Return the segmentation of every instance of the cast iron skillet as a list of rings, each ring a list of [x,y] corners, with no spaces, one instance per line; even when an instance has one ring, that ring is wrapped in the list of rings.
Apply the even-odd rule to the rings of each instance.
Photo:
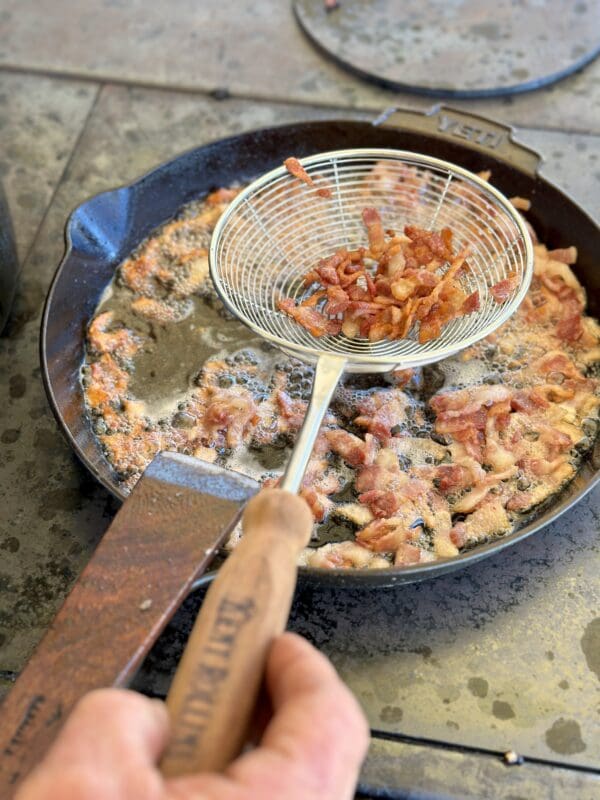
[[[474,171],[492,169],[494,184],[509,196],[520,195],[532,199],[532,210],[528,215],[542,241],[551,248],[575,244],[580,252],[576,272],[588,292],[590,314],[600,317],[600,272],[597,261],[600,250],[600,229],[575,202],[538,174],[540,155],[512,141],[511,128],[479,116],[437,105],[428,113],[392,109],[374,123],[351,121],[311,122],[264,129],[235,136],[191,150],[162,165],[130,185],[97,195],[76,208],[66,224],[66,252],[53,280],[46,303],[41,330],[41,356],[44,381],[51,407],[70,445],[97,480],[121,500],[125,498],[95,437],[85,412],[79,371],[84,355],[85,330],[101,294],[120,262],[155,228],[172,217],[180,207],[214,189],[239,181],[245,182],[278,165],[289,155],[303,156],[326,150],[356,147],[386,147],[411,150],[446,159]],[[417,581],[463,567],[519,541],[555,519],[588,492],[600,480],[600,448],[587,456],[575,480],[547,510],[512,534],[451,558],[416,566],[367,571],[302,568],[301,578],[338,585],[373,586]]]

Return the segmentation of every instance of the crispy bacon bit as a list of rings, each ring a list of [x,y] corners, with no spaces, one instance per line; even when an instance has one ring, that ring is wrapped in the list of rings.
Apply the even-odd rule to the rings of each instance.
[[[490,287],[490,292],[495,301],[500,304],[506,301],[506,300],[512,293],[518,284],[518,276],[514,273],[510,273],[508,277],[502,280]]]
[[[379,489],[374,489],[359,495],[358,501],[361,503],[368,506],[374,517],[379,518],[386,518],[392,516],[400,507],[401,500],[400,496],[391,491],[383,491]]]
[[[324,308],[324,313],[330,315],[334,316],[345,311],[348,307],[350,300],[347,293],[338,286],[329,286],[327,290],[327,302]]]
[[[436,481],[440,492],[444,494],[452,493],[466,488],[472,485],[472,476],[470,471],[464,466],[456,464],[443,464],[436,467]]]
[[[284,166],[290,174],[310,187],[315,187],[315,183],[313,179],[306,171],[297,158],[293,157],[289,157],[284,162]],[[316,193],[319,197],[326,198],[331,198],[332,194],[331,189],[327,187],[316,188]]]
[[[310,507],[314,518],[316,522],[322,522],[325,518],[332,504],[329,500],[316,492],[314,488],[310,487],[303,487],[300,491],[300,495],[304,498]]]
[[[280,299],[278,302],[279,309],[291,316],[314,336],[319,337],[327,334],[334,335],[338,334],[341,330],[342,323],[338,320],[333,320],[329,319],[319,312],[306,306],[295,306],[294,301],[290,299]]]
[[[539,411],[539,409],[548,408],[550,404],[537,389],[537,386],[527,390],[521,390],[516,392],[511,399],[511,410],[516,411],[520,411],[529,414]]]
[[[422,229],[416,226],[407,225],[403,231],[410,241],[404,249],[407,268],[413,268],[432,265],[439,266],[452,258],[452,241],[453,235],[451,230],[446,228],[439,233]]]
[[[370,207],[366,207],[362,213],[362,217],[367,230],[370,250],[372,255],[376,257],[382,253],[385,242],[385,235],[381,219],[377,209]]]
[[[395,552],[401,545],[415,536],[415,530],[411,526],[411,515],[405,514],[400,516],[376,520],[357,533],[357,540],[375,552]]]
[[[405,421],[406,413],[407,399],[401,392],[395,391],[388,392],[379,392],[364,399],[359,405],[360,415],[354,419],[354,423],[366,429],[372,434],[381,440],[392,436],[391,429]]]
[[[93,350],[100,354],[105,353],[116,355],[120,359],[127,360],[133,356],[141,346],[141,339],[126,327],[118,327],[111,329],[114,315],[112,311],[107,311],[98,315],[89,326],[87,337],[88,342]]]
[[[288,157],[284,162],[285,167],[290,174],[303,182],[310,187],[314,187],[314,182],[310,175],[306,171],[297,158],[293,157]]]
[[[559,248],[547,252],[547,257],[551,260],[558,261],[568,265],[576,264],[578,253],[577,248],[573,246],[566,248]]]
[[[423,560],[430,560],[424,557],[424,551],[420,548],[412,544],[403,541],[399,546],[395,554],[394,562],[396,566],[407,565],[418,563]]]
[[[518,196],[510,198],[510,202],[512,203],[515,208],[521,211],[529,211],[531,207],[531,201],[525,198]]]
[[[547,376],[553,373],[563,375],[567,378],[580,382],[585,381],[584,375],[577,368],[571,359],[564,353],[560,351],[553,351],[548,353],[537,361],[532,364],[534,371]]]
[[[361,249],[351,252],[341,249],[306,273],[303,284],[308,287],[320,284],[326,291],[327,302],[323,306],[322,313],[331,316],[343,315],[340,330],[348,338],[363,336],[372,342],[405,338],[416,322],[420,322],[419,341],[425,343],[439,336],[443,327],[454,318],[477,311],[481,305],[478,292],[467,295],[456,281],[467,268],[467,248],[454,257],[452,251],[452,232],[446,228],[439,233],[407,225],[403,236],[395,236],[393,231],[388,232],[391,237],[388,242],[378,211],[372,207],[365,207],[362,214],[369,238],[369,250]],[[296,306],[286,300],[279,303],[279,308],[289,314],[310,331],[322,329],[324,322],[318,317],[299,314]],[[300,304],[300,308],[317,308],[324,296],[323,289],[317,288]],[[373,265],[363,262],[366,255],[378,261],[375,273],[371,274]],[[451,265],[443,275],[435,272],[447,262]]]
[[[186,300],[170,302],[160,300],[148,297],[141,296],[131,302],[131,309],[135,314],[151,320],[162,325],[179,322],[186,318],[193,311],[193,304],[191,300]]]
[[[376,445],[373,437],[367,434],[363,440],[347,431],[340,429],[327,430],[325,434],[332,450],[341,456],[346,462],[352,466],[358,466],[372,463],[375,453],[375,449]]]
[[[465,545],[467,538],[467,531],[466,526],[464,522],[457,522],[453,527],[450,533],[450,539],[455,546],[459,549]]]
[[[564,341],[572,343],[580,339],[583,333],[583,328],[581,314],[579,309],[570,313],[568,311],[559,322],[556,327],[557,336]]]
[[[207,204],[212,206],[230,203],[239,193],[242,190],[238,188],[219,188],[207,196],[205,201]]]
[[[461,307],[461,311],[464,316],[475,311],[478,311],[480,307],[480,297],[479,292],[480,291],[476,290],[465,299]]]
[[[306,413],[307,402],[300,400],[292,400],[285,391],[279,390],[276,394],[277,405],[281,414],[289,423],[291,430],[298,430],[303,423]]]
[[[235,392],[231,390],[221,390],[215,389],[205,412],[203,422],[208,430],[225,430],[227,445],[231,447],[237,447],[243,440],[245,434],[249,428],[249,424],[254,420],[257,410],[251,394],[245,389],[236,387]]]
[[[368,549],[355,542],[346,541],[323,545],[317,549],[308,548],[304,551],[303,558],[308,566],[330,569],[350,568],[359,569],[365,569],[388,568],[390,564],[385,558],[377,555]]]

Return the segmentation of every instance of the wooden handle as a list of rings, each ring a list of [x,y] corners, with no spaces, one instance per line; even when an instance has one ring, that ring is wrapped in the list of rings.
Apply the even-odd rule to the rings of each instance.
[[[296,581],[298,555],[310,538],[313,520],[306,502],[297,496],[279,489],[262,490],[249,503],[243,516],[244,536],[219,572],[207,594],[174,678],[167,700],[172,723],[172,739],[160,766],[167,777],[206,771],[221,771],[240,753],[245,741],[263,676],[267,654],[273,638],[285,629]]]

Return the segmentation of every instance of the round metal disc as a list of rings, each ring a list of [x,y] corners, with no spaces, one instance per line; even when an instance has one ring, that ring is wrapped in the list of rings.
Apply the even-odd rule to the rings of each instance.
[[[294,9],[301,26],[314,43],[343,66],[367,78],[391,88],[452,97],[485,97],[526,91],[554,82],[580,68],[600,53],[600,2],[596,0],[426,0],[339,0],[337,7],[327,9],[325,0],[294,0]]]

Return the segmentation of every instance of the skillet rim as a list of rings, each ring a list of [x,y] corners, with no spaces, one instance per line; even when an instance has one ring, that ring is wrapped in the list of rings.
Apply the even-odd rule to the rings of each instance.
[[[50,406],[63,436],[83,466],[113,497],[122,502],[128,497],[117,489],[81,448],[63,413],[53,385],[48,362],[48,332],[56,290],[74,253],[73,232],[76,216],[100,198],[114,196],[121,192],[138,192],[143,190],[143,184],[160,172],[171,169],[193,154],[214,146],[224,146],[246,137],[285,131],[296,132],[303,127],[336,124],[363,128],[376,127],[372,121],[335,118],[330,120],[307,120],[255,129],[214,140],[199,146],[186,149],[172,158],[160,163],[132,181],[92,195],[73,208],[66,221],[64,230],[65,250],[50,283],[43,309],[39,343],[42,380]],[[507,535],[465,551],[454,557],[441,559],[415,566],[380,569],[346,569],[332,570],[324,568],[299,567],[299,579],[337,588],[355,588],[390,587],[399,584],[417,582],[462,569],[525,539],[553,522],[575,505],[600,482],[600,467],[596,469],[578,489],[566,498],[563,493],[559,494],[554,508],[550,505],[536,519]],[[537,172],[533,178],[557,192],[600,233],[600,227],[584,208],[565,192]],[[111,468],[94,437],[99,456]],[[522,169],[506,161],[507,166],[523,175]],[[571,488],[581,475],[579,472],[567,486]],[[467,152],[475,152],[463,142],[462,147]],[[413,133],[408,128],[398,130]]]

